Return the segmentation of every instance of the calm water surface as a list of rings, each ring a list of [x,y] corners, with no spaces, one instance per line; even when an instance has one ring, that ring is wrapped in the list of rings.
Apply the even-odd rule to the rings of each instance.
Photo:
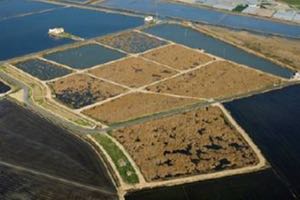
[[[276,22],[268,20],[260,19],[254,17],[237,15],[232,14],[224,13],[220,11],[202,8],[179,4],[156,0],[107,0],[102,3],[97,4],[105,7],[129,10],[135,12],[148,13],[154,15],[158,15],[162,17],[172,17],[201,22],[229,27],[233,27],[239,29],[244,29],[252,31],[256,31],[264,33],[280,35],[288,37],[293,37],[300,38],[300,26],[281,23]]]
[[[190,47],[203,49],[207,52],[214,55],[242,64],[252,67],[259,70],[279,76],[286,78],[292,77],[294,73],[293,71],[278,65],[269,61],[265,59],[249,53],[222,41],[213,38],[195,30],[175,24],[162,24],[146,29],[145,28],[145,32],[179,43],[183,44]]]
[[[300,117],[300,86],[296,85],[282,89],[238,100],[225,104],[226,107],[237,121],[246,131],[258,146],[276,171],[281,177],[293,190],[296,195],[300,198],[300,135],[299,121]]]
[[[35,52],[73,42],[68,39],[56,39],[49,37],[48,32],[49,28],[58,27],[64,27],[65,31],[84,38],[89,38],[103,35],[139,26],[144,23],[142,18],[121,15],[75,8],[60,8],[53,11],[16,18],[12,18],[8,20],[0,21],[0,30],[1,34],[0,39],[0,60],[4,60],[15,57]]]

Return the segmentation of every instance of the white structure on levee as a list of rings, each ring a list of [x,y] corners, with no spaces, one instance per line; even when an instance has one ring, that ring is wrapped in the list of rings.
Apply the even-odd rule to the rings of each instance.
[[[293,77],[294,80],[300,80],[300,73],[298,72],[296,72]]]
[[[148,16],[144,18],[144,21],[147,23],[153,23],[154,21],[154,17],[152,16]]]
[[[61,34],[64,33],[64,28],[52,28],[54,29],[49,29],[48,34],[51,35],[56,36]]]

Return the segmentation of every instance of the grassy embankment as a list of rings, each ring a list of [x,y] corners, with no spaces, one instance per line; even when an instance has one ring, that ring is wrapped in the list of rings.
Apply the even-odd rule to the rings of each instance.
[[[139,182],[137,174],[136,174],[134,169],[125,155],[111,139],[103,134],[96,134],[98,135],[93,135],[93,137],[105,150],[109,155],[114,163],[116,167],[124,182],[131,184],[134,184]]]
[[[36,103],[46,109],[60,116],[81,126],[88,127],[93,127],[94,125],[93,123],[75,114],[51,102],[50,102],[48,98],[46,98],[46,94],[47,90],[44,85],[33,79],[23,74],[12,68],[8,67],[2,67],[2,70],[16,79],[23,82],[24,83],[30,87],[29,94],[30,98]]]

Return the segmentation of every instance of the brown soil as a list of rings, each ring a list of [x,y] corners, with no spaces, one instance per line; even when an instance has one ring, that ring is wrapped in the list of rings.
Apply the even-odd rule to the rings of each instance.
[[[151,91],[169,93],[180,95],[197,97],[208,98],[214,98],[229,97],[234,95],[238,95],[252,91],[265,88],[274,84],[275,83],[280,83],[280,79],[262,73],[249,68],[249,69],[224,61],[218,61],[188,73],[182,75],[172,79],[167,80],[147,88],[146,89]]]
[[[84,106],[89,105],[98,101],[101,101],[119,94],[126,91],[126,89],[111,84],[94,78],[84,74],[77,74],[60,79],[49,84],[53,92],[59,100],[70,107],[75,108],[80,108]]]
[[[300,40],[288,39],[280,37],[258,35],[244,31],[235,31],[223,28],[216,27],[210,26],[200,26],[200,30],[224,39],[228,41],[247,48],[260,53],[267,57],[277,60],[281,62],[289,65],[295,69],[300,71]]]
[[[151,121],[141,124],[117,130],[111,134],[124,146],[141,170],[147,181],[166,179],[190,175],[202,174],[229,169],[234,169],[257,164],[258,160],[254,152],[251,148],[237,131],[225,118],[220,108],[216,107],[207,107],[196,111],[180,114],[165,118]]]
[[[197,100],[164,96],[160,95],[153,94],[139,93],[132,93],[103,104],[94,107],[83,111],[83,114],[87,115],[95,119],[109,124],[119,122],[126,121],[148,115],[168,110],[174,108],[194,103]]]
[[[144,34],[135,32],[133,31],[129,31],[131,32],[124,32],[119,34],[107,36],[96,40],[103,44],[114,47],[114,48],[118,48],[124,51],[131,53],[138,53],[146,51],[150,49],[158,47],[167,44],[165,41],[160,40],[156,38],[150,37]]]
[[[149,61],[145,61],[144,59],[136,57],[132,57],[127,59],[118,61],[92,70],[89,72],[99,77],[105,78],[130,87],[138,87],[157,81],[175,74],[176,72],[161,65],[159,65]]]
[[[193,68],[206,63],[214,59],[203,53],[198,52],[198,51],[183,47],[184,46],[174,45],[170,45],[156,50],[154,50],[143,55],[143,56],[147,58],[158,62],[180,70],[185,70]]]

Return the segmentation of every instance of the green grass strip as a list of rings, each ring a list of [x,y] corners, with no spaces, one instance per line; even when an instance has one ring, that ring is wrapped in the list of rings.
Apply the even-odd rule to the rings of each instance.
[[[136,174],[134,169],[129,161],[125,155],[111,139],[103,134],[95,134],[97,135],[93,135],[94,139],[102,146],[109,155],[113,161],[116,167],[124,182],[131,184],[134,184],[139,182],[139,180],[137,174]]]

